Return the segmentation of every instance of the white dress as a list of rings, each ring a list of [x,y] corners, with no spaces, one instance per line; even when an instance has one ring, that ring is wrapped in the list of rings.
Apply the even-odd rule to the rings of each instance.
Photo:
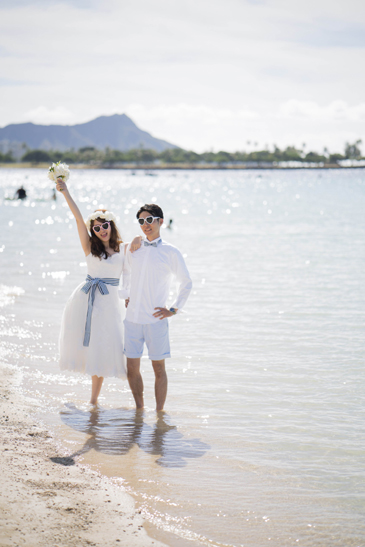
[[[97,287],[95,294],[95,298],[92,310],[90,340],[88,346],[84,346],[84,338],[89,296],[81,290],[87,281],[85,279],[75,290],[67,301],[63,315],[59,342],[61,370],[67,370],[105,377],[111,377],[126,378],[125,357],[123,353],[123,322],[125,315],[125,307],[124,302],[119,295],[120,287],[106,284],[109,294],[102,295]],[[120,252],[101,260],[90,253],[86,258],[88,274],[93,278],[120,278],[123,270],[124,262],[123,246]]]

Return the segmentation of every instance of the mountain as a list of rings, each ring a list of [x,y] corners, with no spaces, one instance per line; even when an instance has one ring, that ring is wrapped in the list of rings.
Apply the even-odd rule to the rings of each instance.
[[[32,123],[12,124],[0,129],[0,141],[14,144],[19,143],[25,143],[30,149],[55,150],[65,151],[72,148],[77,149],[87,146],[103,149],[108,148],[124,151],[141,147],[160,152],[164,150],[178,147],[163,140],[155,138],[147,132],[142,130],[125,114],[116,114],[109,116],[102,116],[86,123],[69,126],[57,125],[37,125]]]

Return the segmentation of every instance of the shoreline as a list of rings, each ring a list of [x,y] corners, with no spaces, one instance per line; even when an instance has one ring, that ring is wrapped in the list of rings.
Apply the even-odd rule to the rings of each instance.
[[[134,164],[126,164],[122,165],[118,164],[108,165],[72,164],[70,166],[72,169],[99,170],[156,171],[181,170],[199,170],[203,171],[214,170],[233,170],[237,171],[242,170],[244,171],[251,170],[325,170],[334,169],[339,170],[346,169],[365,169],[364,165],[343,166],[335,164],[292,166],[266,165],[246,165],[242,164],[236,165],[217,165],[207,164],[203,165],[189,164],[171,164],[167,165],[144,164],[140,165]],[[49,163],[10,163],[8,164],[0,163],[0,169],[49,169]]]
[[[167,545],[148,535],[144,526],[145,522],[136,507],[134,500],[122,487],[84,466],[79,465],[60,448],[50,432],[33,418],[34,405],[30,400],[25,400],[17,390],[21,380],[21,373],[13,366],[0,363],[1,376],[0,385],[1,459],[2,486],[0,496],[0,546],[5,547],[17,547],[23,545],[27,547],[75,547],[124,545],[130,547],[165,547]],[[146,523],[151,531],[152,526]]]

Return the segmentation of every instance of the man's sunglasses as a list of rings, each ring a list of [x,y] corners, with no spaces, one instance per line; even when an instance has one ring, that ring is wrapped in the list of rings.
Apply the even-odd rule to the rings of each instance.
[[[159,219],[160,217],[149,216],[145,218],[138,218],[138,221],[141,226],[143,226],[147,221],[147,224],[152,224],[154,221],[155,220]]]
[[[109,229],[110,223],[111,222],[107,221],[103,223],[104,224],[93,226],[93,228],[94,232],[99,233],[102,227],[105,230]]]

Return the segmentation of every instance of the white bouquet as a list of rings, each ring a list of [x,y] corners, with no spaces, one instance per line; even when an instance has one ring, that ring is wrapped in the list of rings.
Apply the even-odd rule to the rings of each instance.
[[[69,178],[70,174],[69,166],[65,163],[61,163],[61,161],[56,162],[58,163],[54,163],[49,167],[48,174],[48,178],[54,182],[57,183],[57,179],[60,178],[66,183]]]

